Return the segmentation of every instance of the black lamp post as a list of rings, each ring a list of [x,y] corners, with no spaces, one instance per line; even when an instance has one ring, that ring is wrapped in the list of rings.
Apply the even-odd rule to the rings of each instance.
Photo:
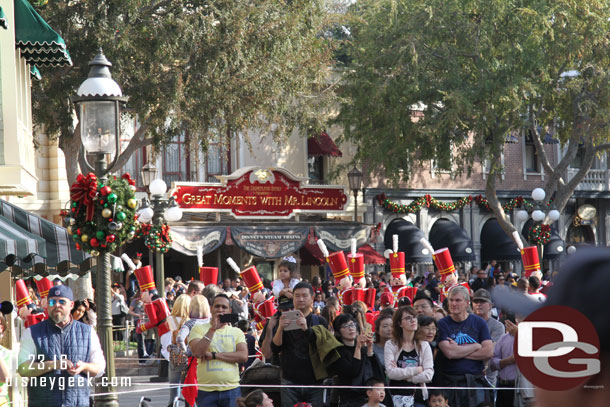
[[[80,86],[75,97],[71,98],[77,109],[82,143],[81,152],[86,168],[93,173],[103,182],[107,180],[106,175],[114,168],[120,153],[120,111],[121,105],[125,105],[129,98],[123,96],[119,85],[112,79],[109,68],[112,64],[107,60],[100,49],[99,54],[88,64],[91,68],[87,78]],[[95,298],[98,317],[98,333],[106,362],[105,374],[108,378],[109,385],[105,387],[97,387],[98,392],[106,394],[96,399],[96,405],[107,407],[113,407],[118,406],[118,398],[112,385],[115,374],[114,353],[112,331],[111,292],[111,262],[110,253],[103,253],[98,258]],[[91,166],[87,160],[87,154],[93,155],[95,165]],[[114,155],[111,164],[107,164],[106,155]]]
[[[354,221],[357,221],[358,213],[358,207],[357,200],[358,192],[361,188],[363,176],[362,172],[355,167],[347,174],[348,178],[349,186],[352,191],[354,195],[355,202],[354,203]]]
[[[158,226],[173,222],[179,221],[182,217],[182,211],[175,201],[174,197],[165,197],[167,186],[163,180],[159,179],[153,179],[147,186],[146,181],[157,175],[156,168],[152,164],[145,168],[143,167],[141,171],[145,186],[149,191],[151,196],[151,200],[143,199],[142,209],[139,212],[139,220],[144,223],[152,222],[152,224]],[[157,289],[161,297],[165,296],[164,289],[164,270],[163,253],[160,251],[155,251],[155,272]]]

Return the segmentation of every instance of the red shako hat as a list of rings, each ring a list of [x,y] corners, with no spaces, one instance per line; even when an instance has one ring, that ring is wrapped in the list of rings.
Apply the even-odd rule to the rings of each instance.
[[[53,283],[46,277],[43,277],[43,278],[39,280],[35,280],[36,285],[41,298],[46,298],[50,289],[53,287]]]
[[[350,275],[349,268],[348,268],[344,252],[342,250],[337,252],[331,253],[327,259],[332,272],[335,279],[335,285],[338,285],[341,280],[346,277]]]
[[[524,267],[525,277],[528,278],[534,272],[541,271],[541,267],[540,264],[538,251],[536,246],[524,247],[526,248],[521,249],[521,255]]]
[[[218,268],[216,267],[205,267],[201,266],[203,267],[199,267],[199,271],[200,279],[203,283],[206,286],[211,284],[216,285],[218,281]]]
[[[357,253],[354,255],[350,253],[347,255],[348,265],[349,271],[353,278],[355,284],[357,284],[360,280],[364,278],[365,271],[364,260],[364,255],[360,253]]]
[[[157,290],[155,283],[151,266],[148,265],[137,269],[134,272],[139,285],[142,292],[149,290]]]
[[[247,287],[252,295],[258,291],[262,290],[263,286],[260,276],[255,266],[253,265],[240,272],[240,275]]]
[[[389,257],[390,265],[390,269],[392,274],[392,278],[399,278],[403,275],[405,275],[405,252],[392,252]]]
[[[441,274],[441,282],[444,282],[447,278],[447,277],[455,272],[455,267],[448,248],[447,247],[436,250],[433,254],[433,259],[436,266]]]

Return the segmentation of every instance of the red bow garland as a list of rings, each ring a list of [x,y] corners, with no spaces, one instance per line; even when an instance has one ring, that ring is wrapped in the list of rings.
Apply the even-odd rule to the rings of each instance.
[[[121,178],[125,179],[128,183],[129,185],[134,186],[135,186],[135,180],[132,179],[129,173],[124,173]]]
[[[79,206],[76,213],[80,210],[81,205],[85,204],[86,210],[86,221],[92,221],[94,216],[95,208],[94,200],[97,194],[98,183],[97,178],[93,173],[89,173],[86,177],[82,174],[78,174],[76,182],[72,186],[70,190],[70,197],[73,202],[78,202]]]

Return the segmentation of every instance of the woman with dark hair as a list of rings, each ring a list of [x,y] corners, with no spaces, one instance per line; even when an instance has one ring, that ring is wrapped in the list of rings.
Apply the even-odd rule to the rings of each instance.
[[[314,292],[314,296],[319,293],[322,295],[322,300],[326,299],[325,298],[322,287],[322,282],[319,276],[314,276],[311,281],[311,284],[313,288]]]
[[[417,339],[421,341],[425,341],[429,343],[433,353],[433,357],[436,357],[437,350],[438,350],[436,341],[438,328],[436,319],[432,317],[424,315],[418,315],[418,328],[415,335]]]
[[[322,284],[322,291],[326,300],[332,297],[336,297],[336,293],[337,293],[336,289],[334,288],[334,284],[333,282],[329,280],[325,280]]]
[[[394,308],[388,308],[379,312],[379,313],[375,321],[375,337],[373,347],[375,353],[385,370],[384,357],[384,350],[386,342],[391,339],[392,333],[392,319],[394,312]]]
[[[300,281],[293,276],[296,269],[296,260],[292,257],[285,258],[279,263],[278,270],[279,278],[273,281],[272,286],[272,290],[275,298],[279,298],[281,296],[285,296],[291,298],[293,297],[292,290]]]
[[[357,321],[351,314],[341,314],[334,320],[333,325],[335,337],[344,345],[336,349],[341,357],[329,366],[329,370],[336,375],[334,384],[338,386],[363,386],[368,377],[365,377],[365,372],[372,372],[373,374],[380,371],[379,365],[373,352],[373,346],[372,335],[365,335],[361,334]],[[337,392],[340,407],[359,407],[367,402],[367,397],[364,389],[358,388],[340,388]]]
[[[87,310],[87,307],[84,302],[85,301],[79,300],[75,301],[74,300],[74,305],[72,309],[71,313],[73,320],[82,322],[82,318],[84,317]]]
[[[419,340],[415,334],[418,327],[417,313],[410,305],[398,309],[393,316],[393,326],[392,339],[386,342],[384,352],[384,358],[387,375],[390,380],[390,386],[404,387],[421,385],[421,389],[416,390],[406,389],[392,389],[392,395],[394,407],[424,406],[428,395],[425,383],[430,382],[434,373],[432,352],[428,342]]]
[[[273,403],[272,399],[268,397],[266,393],[259,389],[253,391],[244,397],[237,398],[236,403],[236,407],[273,407]]]

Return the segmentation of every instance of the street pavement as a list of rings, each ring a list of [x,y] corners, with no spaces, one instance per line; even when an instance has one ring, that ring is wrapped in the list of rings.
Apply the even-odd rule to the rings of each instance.
[[[150,380],[151,376],[134,376],[132,378],[131,387],[118,387],[119,397],[119,405],[123,407],[139,407],[141,398],[145,397],[150,399],[149,406],[152,407],[167,407],[169,403],[169,389],[167,388],[169,384],[167,381],[151,383]],[[183,402],[178,407],[184,407]]]

